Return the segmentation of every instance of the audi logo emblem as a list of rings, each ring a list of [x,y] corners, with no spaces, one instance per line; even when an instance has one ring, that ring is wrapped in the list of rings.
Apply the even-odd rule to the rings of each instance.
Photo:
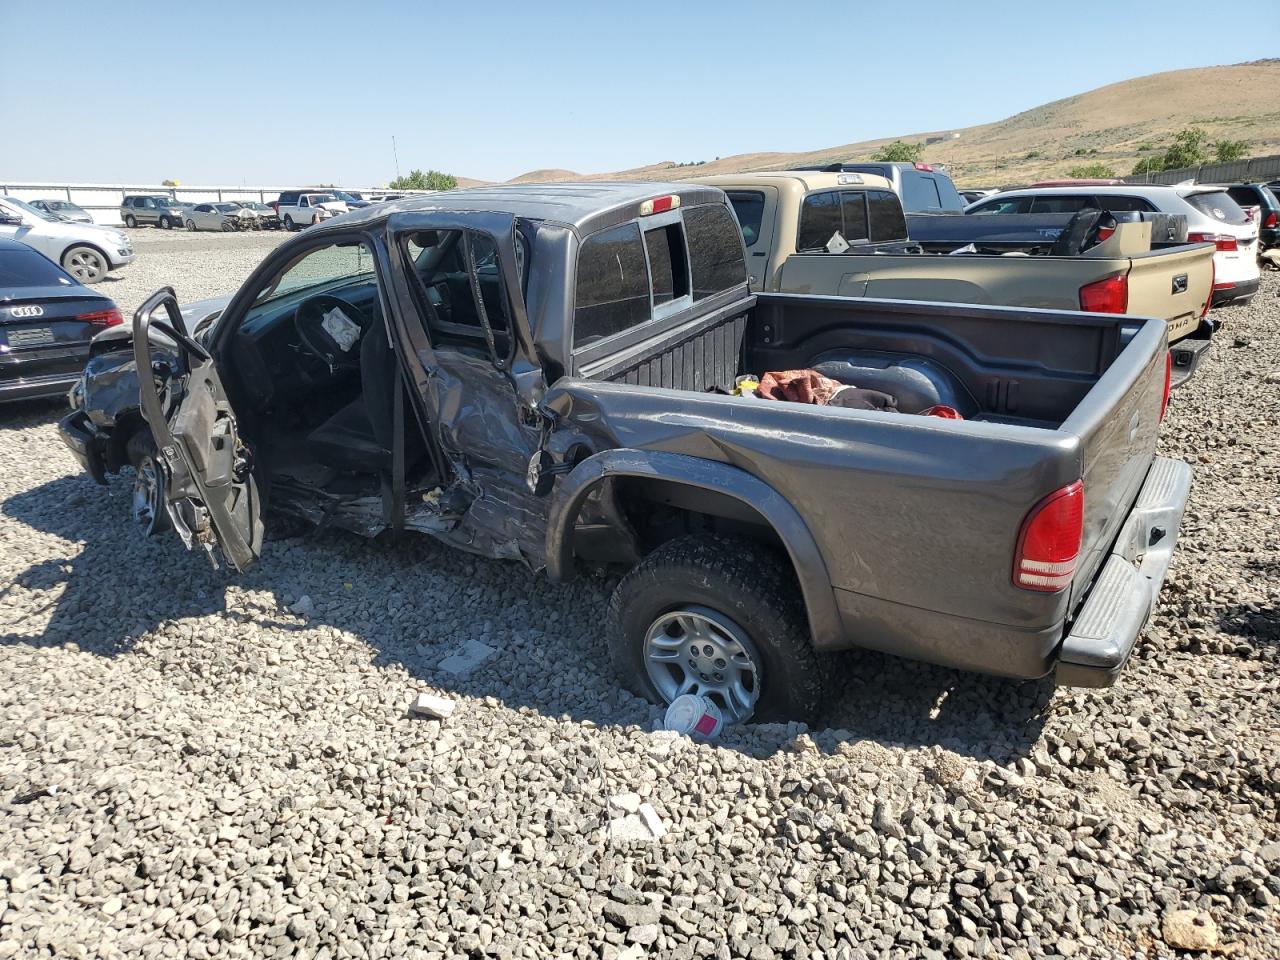
[[[43,308],[39,305],[24,305],[10,308],[10,316],[14,318],[20,318],[39,317],[45,314]]]

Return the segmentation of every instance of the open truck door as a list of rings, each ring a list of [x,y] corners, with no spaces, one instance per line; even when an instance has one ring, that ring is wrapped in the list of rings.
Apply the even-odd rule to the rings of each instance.
[[[141,411],[152,432],[158,454],[158,468],[170,519],[189,550],[200,544],[216,568],[215,543],[228,562],[241,572],[260,555],[263,533],[260,498],[253,475],[250,452],[240,441],[234,415],[209,352],[188,334],[173,289],[166,286],[151,296],[136,312],[133,319],[133,346],[138,375]],[[172,341],[175,351],[159,353],[151,340],[153,335]],[[168,315],[168,323],[151,316],[162,307]]]

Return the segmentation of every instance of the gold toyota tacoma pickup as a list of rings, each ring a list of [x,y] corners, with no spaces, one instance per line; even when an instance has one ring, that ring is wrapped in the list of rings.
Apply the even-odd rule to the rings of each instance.
[[[1020,245],[994,242],[956,243],[951,255],[937,252],[938,244],[920,244],[910,237],[901,205],[888,180],[870,174],[792,171],[693,178],[726,191],[743,229],[752,291],[1003,305],[1126,314],[1164,319],[1168,323],[1175,386],[1189,379],[1209,343],[1214,325],[1206,319],[1213,286],[1213,244],[1154,240],[1150,221],[1118,222],[1123,216],[1097,211],[1078,215]],[[938,218],[954,234],[972,224],[975,236],[982,225],[970,217]]]

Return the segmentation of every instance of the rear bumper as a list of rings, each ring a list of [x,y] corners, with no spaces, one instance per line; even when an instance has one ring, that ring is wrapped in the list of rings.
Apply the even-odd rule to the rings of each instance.
[[[11,371],[5,371],[6,377],[0,380],[0,402],[5,402],[58,397],[65,396],[69,388],[79,380],[81,370],[73,371],[26,377],[18,376],[7,376]]]
[[[1061,646],[1055,676],[1060,686],[1103,687],[1113,684],[1126,663],[1153,609],[1168,570],[1191,485],[1192,469],[1183,462],[1165,458],[1156,458],[1106,562],[1090,589]]]
[[[58,426],[59,436],[70,451],[95,481],[100,484],[105,484],[106,473],[103,452],[102,437],[82,410],[76,410],[61,420]]]
[[[1197,338],[1187,337],[1171,345],[1170,352],[1172,362],[1171,371],[1171,387],[1176,388],[1188,381],[1194,374],[1200,362],[1210,349],[1212,341],[1208,338]]]
[[[1260,284],[1260,279],[1254,279],[1235,282],[1229,285],[1223,284],[1215,284],[1212,305],[1216,306],[1253,296],[1258,291]]]
[[[825,651],[860,647],[964,670],[1022,679],[1037,679],[1053,672],[1059,685],[1103,688],[1115,682],[1153,608],[1166,573],[1190,487],[1191,469],[1180,461],[1156,457],[1103,567],[1090,587],[1074,622],[1059,622],[1037,629],[955,616],[835,588],[843,636],[819,649]]]

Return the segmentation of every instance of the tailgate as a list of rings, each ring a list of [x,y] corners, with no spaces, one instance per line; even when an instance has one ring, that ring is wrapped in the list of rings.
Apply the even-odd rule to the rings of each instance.
[[[1161,318],[1168,323],[1170,344],[1196,332],[1211,292],[1214,277],[1213,264],[1214,245],[1204,243],[1185,245],[1157,250],[1134,256],[1128,277],[1128,313],[1137,316]]]
[[[1076,575],[1072,584],[1071,605],[1073,609],[1087,590],[1131,508],[1154,457],[1164,391],[1167,351],[1166,329],[1162,323],[1147,321],[1060,429],[1078,438],[1085,500],[1083,540]]]

